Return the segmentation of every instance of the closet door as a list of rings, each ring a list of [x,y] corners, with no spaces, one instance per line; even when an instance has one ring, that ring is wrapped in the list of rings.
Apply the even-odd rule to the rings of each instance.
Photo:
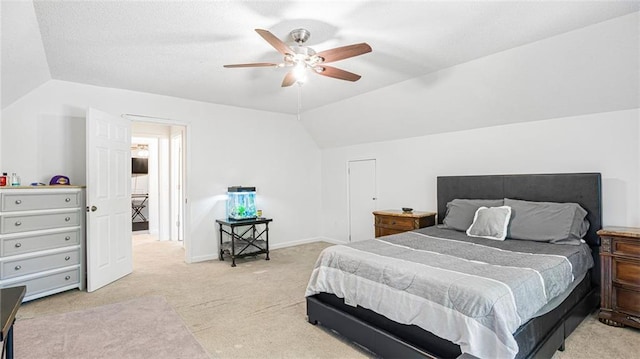
[[[348,173],[349,239],[352,242],[374,238],[374,217],[372,213],[376,208],[376,159],[369,159],[367,160],[357,160],[348,162]]]

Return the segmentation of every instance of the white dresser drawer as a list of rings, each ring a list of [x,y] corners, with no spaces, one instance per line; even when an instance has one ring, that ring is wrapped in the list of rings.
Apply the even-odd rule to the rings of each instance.
[[[1,246],[2,250],[1,254],[3,257],[37,251],[51,249],[80,244],[80,240],[81,236],[79,227],[73,230],[35,235],[6,238],[1,239]]]
[[[46,193],[21,193],[2,193],[1,204],[2,212],[15,211],[35,210],[44,209],[67,208],[75,208],[80,206],[80,192]]]
[[[5,279],[58,268],[79,264],[80,260],[79,249],[76,248],[72,250],[51,254],[40,256],[14,260],[10,260],[2,263],[2,269],[1,278]]]
[[[80,211],[77,210],[72,212],[64,212],[37,214],[22,215],[13,213],[11,214],[2,216],[0,224],[0,233],[5,234],[31,231],[72,226],[78,226],[80,223]]]
[[[44,296],[36,294],[55,290],[56,288],[60,288],[72,286],[80,286],[80,275],[78,267],[61,272],[21,281],[8,281],[3,283],[3,287],[8,287],[18,285],[26,285],[25,301]]]

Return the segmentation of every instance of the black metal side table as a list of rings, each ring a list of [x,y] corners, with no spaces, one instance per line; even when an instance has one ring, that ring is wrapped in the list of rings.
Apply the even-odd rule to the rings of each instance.
[[[226,219],[220,219],[216,220],[219,226],[219,260],[224,260],[225,251],[229,254],[232,260],[232,267],[236,266],[234,259],[249,256],[254,256],[260,254],[266,254],[265,260],[270,260],[269,255],[269,238],[268,234],[269,230],[268,224],[273,220],[269,218],[257,218],[253,219],[240,220]],[[222,239],[225,233],[229,239],[227,242]],[[258,226],[264,224],[264,229]]]

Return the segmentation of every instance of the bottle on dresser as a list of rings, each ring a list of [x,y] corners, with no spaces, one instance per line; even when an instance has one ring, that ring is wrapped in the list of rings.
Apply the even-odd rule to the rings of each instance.
[[[20,186],[20,178],[14,171],[11,176],[11,186]]]
[[[0,186],[7,186],[7,173],[5,172],[4,171],[0,177]]]

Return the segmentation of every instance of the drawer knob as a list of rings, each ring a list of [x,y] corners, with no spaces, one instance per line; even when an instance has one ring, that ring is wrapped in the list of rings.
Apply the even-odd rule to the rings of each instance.
[[[21,267],[22,266],[18,265],[16,266],[15,267],[16,272],[17,271],[21,269]]]
[[[66,256],[65,258],[65,262],[66,261],[70,260],[71,257],[70,256]]]
[[[72,238],[70,236],[66,236],[65,239],[65,241],[68,241]]]
[[[72,219],[69,217],[65,217],[65,221],[68,222]]]
[[[17,205],[19,205],[23,202],[22,201],[18,199],[18,200],[15,201],[16,206]]]
[[[20,244],[19,242],[15,244],[16,249],[17,248],[20,248],[21,246],[21,242]]]
[[[392,225],[395,225],[397,223],[394,221],[392,221]]]
[[[65,202],[70,202],[71,200],[71,199],[67,197],[66,199],[65,197]]]
[[[15,226],[20,226],[22,224],[21,221],[16,221],[15,224]]]
[[[71,277],[68,275],[66,277],[65,275],[65,280],[70,280]]]

